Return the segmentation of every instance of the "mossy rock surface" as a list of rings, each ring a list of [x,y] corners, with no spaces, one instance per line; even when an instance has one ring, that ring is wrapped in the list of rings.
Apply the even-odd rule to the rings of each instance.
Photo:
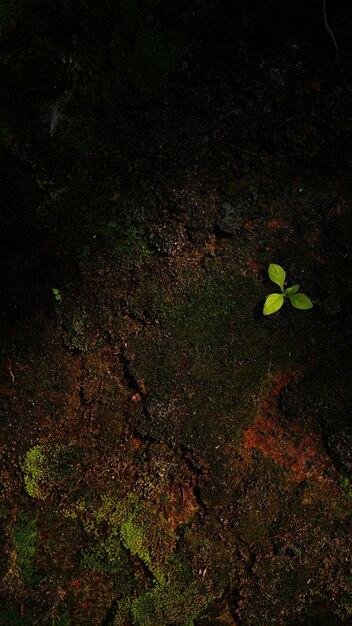
[[[241,444],[242,429],[250,424],[256,412],[262,388],[271,378],[273,374],[288,368],[292,359],[303,356],[304,350],[304,336],[296,338],[288,317],[286,326],[283,313],[279,327],[276,320],[256,319],[255,310],[264,288],[252,274],[243,275],[232,265],[225,267],[215,264],[212,269],[184,275],[172,290],[158,290],[158,281],[154,286],[153,312],[158,321],[127,339],[127,352],[130,370],[137,381],[141,379],[146,388],[146,415],[138,426],[141,432],[152,437],[190,450],[210,468],[212,488],[221,499],[223,489],[235,478],[230,463]]]
[[[210,626],[223,624],[247,626],[337,626],[351,622],[351,349],[351,189],[350,48],[351,17],[345,1],[327,6],[329,23],[340,52],[341,74],[337,71],[334,50],[313,2],[265,2],[113,0],[46,3],[42,0],[10,0],[0,6],[0,152],[2,201],[0,267],[4,280],[0,295],[0,388],[1,584],[0,624],[38,626]],[[296,311],[287,303],[274,315],[262,317],[263,298],[275,289],[267,276],[268,263],[278,263],[286,269],[288,286],[298,282],[315,303],[312,311]]]

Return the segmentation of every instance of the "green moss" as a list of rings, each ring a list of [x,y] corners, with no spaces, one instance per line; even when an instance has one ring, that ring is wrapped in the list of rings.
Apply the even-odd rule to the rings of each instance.
[[[200,616],[212,599],[208,597],[205,590],[198,582],[184,583],[177,579],[171,578],[170,580],[162,583],[158,583],[151,591],[147,591],[132,603],[131,611],[133,622],[136,626],[154,626],[156,623],[159,626],[170,626],[172,625],[185,626],[195,619]]]
[[[134,494],[119,495],[118,490],[112,490],[101,497],[100,502],[79,500],[66,515],[68,517],[76,516],[81,518],[88,537],[88,547],[83,553],[82,564],[92,570],[116,576],[117,589],[125,593],[118,601],[115,613],[114,626],[126,624],[132,615],[133,624],[144,626],[155,624],[166,625],[188,623],[202,612],[210,601],[204,586],[195,579],[190,569],[184,566],[183,562],[176,558],[171,558],[177,551],[177,536],[169,527],[163,532],[165,522],[161,513],[151,507],[146,505]],[[94,543],[90,543],[89,537],[94,537]]]
[[[184,389],[189,390],[184,401],[190,413],[194,415],[201,411],[203,421],[209,422],[203,418],[217,415],[217,428],[221,424],[233,430],[241,426],[250,409],[252,395],[271,372],[287,365],[290,350],[297,354],[288,332],[281,336],[273,333],[270,323],[253,319],[254,309],[262,294],[260,285],[250,277],[214,271],[201,280],[192,278],[172,294],[165,293],[159,303],[159,315],[162,321],[161,329],[151,329],[136,340],[139,347],[134,366],[136,373],[144,379],[148,388],[156,392],[158,400],[163,403],[177,390]],[[154,427],[161,432],[170,430],[170,415],[164,405],[164,415],[160,409]],[[198,422],[196,417],[187,420],[186,431],[192,430],[192,422]]]
[[[113,529],[106,540],[99,541],[91,546],[83,553],[82,562],[84,566],[92,570],[102,573],[120,574],[122,572],[126,572],[129,567],[126,550],[123,545],[118,533],[116,529]]]
[[[32,586],[37,577],[37,569],[35,564],[36,560],[37,540],[37,525],[36,520],[28,516],[25,513],[21,513],[16,520],[14,527],[14,537],[16,553],[16,562],[19,568],[21,578],[26,586]]]
[[[130,614],[132,602],[132,597],[128,597],[122,599],[117,603],[114,616],[113,626],[125,626],[130,623]]]
[[[137,555],[144,563],[150,567],[152,567],[151,563],[151,559],[146,543],[145,528],[144,528],[138,524],[138,519],[134,514],[130,514],[123,521],[121,525],[120,532],[121,540],[125,548],[133,555]]]
[[[81,236],[80,251],[80,257],[86,266],[94,266],[102,254],[120,264],[126,269],[134,269],[139,267],[147,260],[151,253],[149,247],[148,236],[145,224],[146,211],[138,198],[122,199],[115,199],[113,194],[113,200],[107,198],[105,208],[99,216],[92,215],[85,226]]]
[[[48,497],[55,485],[70,477],[75,473],[79,459],[79,450],[73,446],[66,446],[60,445],[51,447],[47,447],[40,445],[36,445],[27,451],[23,463],[22,467],[25,489],[30,497],[43,500]]]
[[[45,499],[46,495],[43,490],[43,482],[45,481],[46,471],[46,459],[44,453],[44,448],[40,445],[36,445],[26,453],[23,465],[23,472],[25,488],[27,492],[31,497],[39,499]]]
[[[68,518],[81,518],[86,532],[94,537],[101,544],[100,556],[95,552],[95,558],[99,560],[103,557],[105,568],[119,567],[119,554],[122,558],[126,550],[131,556],[137,556],[154,576],[158,577],[163,567],[167,562],[169,554],[175,549],[177,538],[175,533],[171,532],[163,533],[162,528],[165,523],[160,513],[140,502],[135,494],[120,496],[118,492],[111,492],[103,495],[99,503],[80,500],[63,514]],[[86,563],[92,562],[87,554],[84,558]],[[102,541],[102,532],[108,537]]]
[[[340,473],[338,477],[338,480],[341,491],[343,495],[347,498],[352,500],[352,480],[345,474]]]

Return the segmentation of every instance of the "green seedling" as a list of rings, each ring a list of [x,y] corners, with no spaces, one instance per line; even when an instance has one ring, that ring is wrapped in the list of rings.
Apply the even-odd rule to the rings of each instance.
[[[62,299],[61,295],[58,289],[56,288],[52,288],[52,292],[54,296],[55,300],[59,301],[63,300]]]
[[[299,291],[300,284],[296,284],[285,289],[284,285],[286,277],[286,272],[279,264],[270,264],[268,270],[268,274],[271,281],[278,285],[281,289],[281,293],[274,293],[267,296],[264,304],[263,313],[265,315],[269,315],[279,310],[287,298],[289,299],[293,307],[304,310],[311,309],[313,305],[309,297]]]

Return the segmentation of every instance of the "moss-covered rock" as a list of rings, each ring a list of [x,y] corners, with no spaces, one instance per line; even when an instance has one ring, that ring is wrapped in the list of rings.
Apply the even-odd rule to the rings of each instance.
[[[234,472],[230,459],[234,462],[243,427],[249,424],[255,414],[257,401],[263,387],[274,373],[288,367],[295,358],[302,358],[306,348],[304,335],[297,338],[290,324],[289,311],[283,311],[280,319],[255,319],[254,311],[263,294],[263,286],[250,274],[242,275],[230,262],[226,268],[215,261],[213,269],[183,277],[172,291],[161,290],[155,285],[155,315],[159,321],[159,325],[151,325],[128,340],[129,367],[136,380],[143,380],[148,393],[146,397],[147,418],[139,423],[140,431],[157,439],[182,446],[194,451],[198,458],[210,466],[213,496],[221,498],[234,479]]]

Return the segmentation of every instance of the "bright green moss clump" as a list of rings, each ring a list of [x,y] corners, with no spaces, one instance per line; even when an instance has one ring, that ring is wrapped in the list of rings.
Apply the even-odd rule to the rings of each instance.
[[[54,485],[58,486],[75,473],[79,459],[79,450],[73,446],[68,446],[58,445],[51,447],[47,447],[40,445],[36,445],[28,450],[25,456],[22,467],[25,489],[30,497],[43,500],[48,497],[51,492]]]
[[[169,555],[175,550],[177,535],[169,527],[167,532],[163,532],[163,522],[159,512],[141,503],[135,494],[128,494],[120,497],[118,493],[104,493],[99,504],[86,502],[82,500],[77,501],[73,507],[65,511],[65,516],[72,519],[80,517],[88,535],[94,537],[96,543],[100,543],[99,557],[94,549],[94,553],[98,560],[104,559],[107,567],[112,557],[114,562],[119,554],[122,559],[126,551],[133,556],[137,556],[154,576],[159,578],[159,574],[167,564]],[[93,552],[89,558],[88,552],[85,556],[85,563],[92,562]],[[104,540],[100,535],[104,527]]]
[[[212,599],[202,582],[194,577],[192,571],[181,561],[170,558],[177,555],[177,535],[159,511],[141,501],[136,494],[130,493],[122,495],[116,487],[99,498],[99,502],[79,500],[69,509],[65,510],[65,516],[72,519],[80,518],[87,535],[87,548],[82,556],[82,564],[93,571],[114,574],[121,594],[117,601],[114,619],[114,626],[122,626],[130,621],[137,626],[165,626],[189,624],[191,620],[199,616]],[[142,570],[146,574],[141,576]]]
[[[198,582],[193,582],[188,585],[172,577],[169,581],[157,584],[152,590],[145,593],[133,602],[131,611],[133,622],[136,626],[153,626],[157,624],[161,626],[179,625],[186,626],[199,616],[209,603],[212,598],[207,597],[205,590]]]
[[[170,567],[165,579],[156,583],[153,588],[143,593],[137,598],[123,598],[118,604],[114,619],[114,626],[122,626],[132,620],[133,626],[189,626],[193,625],[193,620],[201,616],[204,611],[213,599],[202,584],[193,578],[191,572],[183,579],[175,568]]]
[[[32,448],[26,453],[23,465],[23,472],[25,488],[27,492],[31,497],[39,499],[45,499],[46,496],[43,490],[43,483],[45,479],[46,471],[46,461],[43,446],[37,445]]]
[[[138,519],[135,519],[133,514],[129,514],[123,521],[121,525],[120,532],[121,540],[125,548],[129,550],[132,555],[137,555],[147,566],[152,567],[151,558],[146,544],[145,529],[141,526],[138,525]]]

